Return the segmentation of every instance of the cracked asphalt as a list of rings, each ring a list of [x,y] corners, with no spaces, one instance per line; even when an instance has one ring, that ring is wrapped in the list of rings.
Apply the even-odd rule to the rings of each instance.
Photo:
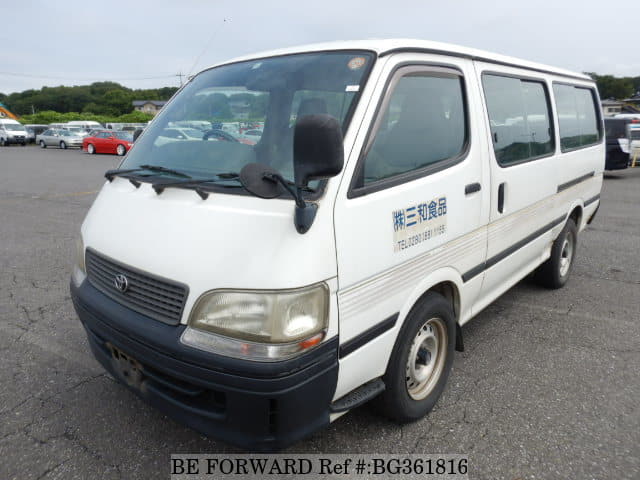
[[[469,479],[639,479],[640,472],[640,168],[606,175],[600,211],[591,227],[580,236],[577,260],[569,285],[558,291],[543,290],[526,279],[509,291],[464,328],[465,353],[457,353],[449,384],[435,409],[426,419],[402,427],[378,417],[367,405],[348,414],[327,428],[288,449],[292,453],[461,453],[470,456]],[[107,479],[168,478],[170,453],[213,453],[236,452],[235,448],[204,437],[156,412],[104,373],[89,351],[85,335],[74,313],[67,288],[79,225],[103,181],[102,172],[119,164],[116,157],[87,155],[77,151],[13,147],[0,150],[0,479]]]

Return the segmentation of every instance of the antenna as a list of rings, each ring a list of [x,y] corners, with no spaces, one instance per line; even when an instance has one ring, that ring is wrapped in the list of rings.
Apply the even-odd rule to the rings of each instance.
[[[203,49],[200,53],[196,58],[187,75],[187,77],[190,77],[194,69],[202,56],[210,46],[215,37],[222,29],[226,23],[227,19],[223,17],[223,21],[219,28],[213,32],[213,33]]]

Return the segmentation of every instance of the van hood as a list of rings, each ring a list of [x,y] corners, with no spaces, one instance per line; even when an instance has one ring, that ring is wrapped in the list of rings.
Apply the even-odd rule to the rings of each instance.
[[[293,224],[294,200],[276,199],[267,200],[245,195],[232,195],[212,192],[204,202],[193,190],[168,188],[160,196],[145,182],[137,189],[126,179],[117,176],[113,181],[105,184],[91,208],[82,226],[82,235],[85,246],[122,263],[161,277],[186,284],[190,290],[185,310],[186,316],[200,295],[209,290],[223,288],[248,289],[274,289],[297,288],[335,277],[337,273],[333,226],[330,203],[326,198],[320,206],[314,225],[305,235],[298,234]]]

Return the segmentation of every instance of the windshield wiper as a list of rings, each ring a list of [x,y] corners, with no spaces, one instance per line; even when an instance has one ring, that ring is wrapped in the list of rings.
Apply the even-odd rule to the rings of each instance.
[[[115,176],[118,176],[141,171],[145,171],[145,170],[158,173],[166,173],[174,175],[182,178],[191,179],[192,177],[187,174],[174,169],[169,168],[165,167],[145,164],[146,165],[140,165],[140,167],[132,169],[127,169],[123,170],[117,169],[109,170],[105,173],[105,177],[111,182]],[[139,186],[139,182],[132,182],[137,187]]]
[[[188,187],[195,186],[196,193],[204,200],[206,200],[210,194],[197,186],[200,185],[210,183],[217,183],[221,181],[231,180],[235,180],[239,182],[239,174],[232,172],[216,174],[216,178],[198,179],[189,179],[181,181],[159,182],[152,183],[152,187],[159,196],[166,188],[177,187]]]

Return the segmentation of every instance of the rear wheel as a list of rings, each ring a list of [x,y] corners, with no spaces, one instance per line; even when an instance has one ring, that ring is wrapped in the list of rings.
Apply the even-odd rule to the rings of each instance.
[[[45,140],[41,140],[40,142],[40,146],[41,148],[45,148],[47,147],[45,142],[43,141]]]
[[[541,285],[551,289],[557,289],[563,287],[566,283],[569,277],[573,264],[577,248],[577,227],[573,219],[569,218],[564,228],[553,243],[550,258],[545,262],[535,271],[534,278]]]
[[[59,145],[61,149],[67,149],[67,146],[65,142],[63,141],[61,141]]]
[[[430,292],[414,306],[399,334],[383,379],[386,389],[376,400],[377,405],[383,414],[398,422],[408,422],[416,420],[427,414],[435,405],[444,388],[452,365],[455,343],[456,327],[455,316],[449,303],[441,295]]]
[[[4,138],[0,138],[0,146],[3,146],[4,147],[8,145],[6,140]]]
[[[90,154],[95,154],[95,148],[93,144],[88,144],[87,148],[87,152]]]
[[[116,151],[116,152],[118,156],[122,156],[125,155],[126,151],[126,147],[123,145],[121,144],[117,146]]]

